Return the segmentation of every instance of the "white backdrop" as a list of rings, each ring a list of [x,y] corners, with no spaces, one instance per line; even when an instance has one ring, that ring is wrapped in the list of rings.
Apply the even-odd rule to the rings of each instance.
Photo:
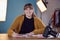
[[[0,21],[6,21],[6,14],[7,4],[7,0],[0,0]]]

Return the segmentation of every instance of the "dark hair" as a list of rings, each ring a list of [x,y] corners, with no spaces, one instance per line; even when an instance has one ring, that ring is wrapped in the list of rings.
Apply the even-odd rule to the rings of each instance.
[[[33,9],[33,7],[31,3],[27,3],[29,4],[25,4],[24,9],[24,10],[28,8]]]

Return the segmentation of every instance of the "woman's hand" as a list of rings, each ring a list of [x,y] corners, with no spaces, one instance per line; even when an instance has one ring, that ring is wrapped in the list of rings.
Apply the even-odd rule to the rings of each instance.
[[[25,35],[30,37],[31,36],[35,33],[32,32],[28,33],[24,35],[24,36],[17,33],[13,32],[12,37],[24,37]]]
[[[15,37],[19,34],[18,33],[13,32],[12,37]]]
[[[31,32],[26,34],[29,36],[31,36],[35,33]]]

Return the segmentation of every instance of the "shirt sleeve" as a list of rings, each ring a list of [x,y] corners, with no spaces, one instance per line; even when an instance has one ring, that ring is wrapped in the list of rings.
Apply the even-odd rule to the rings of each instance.
[[[35,19],[36,29],[32,31],[34,34],[43,34],[45,28],[45,24],[43,23],[41,19],[37,18]]]
[[[19,18],[17,17],[14,21],[11,26],[8,30],[8,36],[12,36],[13,33],[15,29],[19,24],[18,25],[19,21],[18,23],[19,19],[18,21]]]

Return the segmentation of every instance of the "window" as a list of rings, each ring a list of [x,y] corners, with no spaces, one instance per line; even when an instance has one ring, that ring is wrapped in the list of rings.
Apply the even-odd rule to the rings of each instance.
[[[0,21],[6,21],[6,14],[7,4],[7,0],[0,0]]]

